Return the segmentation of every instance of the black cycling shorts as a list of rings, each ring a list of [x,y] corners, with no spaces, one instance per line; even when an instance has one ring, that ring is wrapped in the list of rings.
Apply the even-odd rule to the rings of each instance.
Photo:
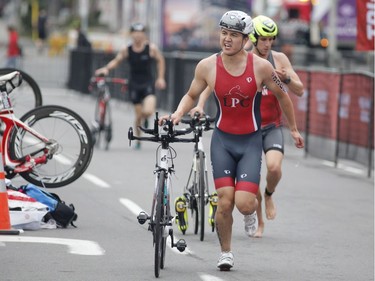
[[[215,127],[211,141],[211,161],[214,180],[216,189],[227,186],[233,186],[236,191],[240,190],[250,192],[256,194],[259,187],[261,167],[262,157],[262,135],[260,130],[250,134],[242,135],[235,135],[226,133]]]
[[[272,125],[262,128],[263,148],[264,153],[265,153],[270,150],[275,150],[279,151],[284,154],[284,140],[283,136],[282,127],[276,127],[275,125]]]
[[[154,94],[154,87],[153,83],[140,84],[132,83],[129,86],[129,93],[130,99],[133,104],[138,104],[142,103],[146,96],[153,94]]]

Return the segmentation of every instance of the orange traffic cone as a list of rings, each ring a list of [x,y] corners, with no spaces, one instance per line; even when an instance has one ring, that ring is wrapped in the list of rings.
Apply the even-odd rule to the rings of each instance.
[[[3,166],[2,155],[1,146],[0,147],[0,234],[10,234],[17,235],[21,232],[20,231],[15,229],[11,229],[8,200],[8,196],[6,188],[5,177]],[[0,139],[0,143],[1,145],[1,140]]]

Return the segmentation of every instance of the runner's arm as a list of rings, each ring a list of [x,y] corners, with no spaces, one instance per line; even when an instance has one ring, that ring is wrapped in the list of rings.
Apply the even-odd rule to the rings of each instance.
[[[155,83],[156,88],[161,90],[166,88],[165,73],[166,66],[165,65],[165,59],[161,52],[155,44],[150,44],[151,53],[151,57],[153,57],[155,59],[157,67],[157,77]]]
[[[114,69],[118,66],[120,62],[128,57],[128,52],[127,48],[125,48],[123,49],[117,53],[116,57],[109,62],[103,67],[98,69],[95,71],[95,75],[99,75],[102,74],[106,76],[108,75],[110,70]]]
[[[282,82],[286,84],[289,90],[294,94],[300,97],[303,95],[304,91],[304,86],[300,79],[298,75],[294,70],[289,60],[286,55],[282,53],[278,53],[277,56],[278,56],[278,60],[281,66],[281,67],[276,69],[276,72]]]
[[[210,95],[211,95],[212,91],[210,87],[206,87],[206,88],[201,94],[199,97],[198,103],[197,104],[194,108],[190,110],[189,114],[192,116],[197,112],[201,115],[205,114],[204,113],[204,107],[206,102]]]
[[[299,148],[304,148],[304,141],[299,132],[297,128],[294,111],[293,104],[287,92],[285,87],[274,70],[271,64],[269,63],[262,66],[262,70],[264,75],[263,82],[272,93],[276,96],[283,111],[286,117],[290,131],[295,143],[295,146]]]

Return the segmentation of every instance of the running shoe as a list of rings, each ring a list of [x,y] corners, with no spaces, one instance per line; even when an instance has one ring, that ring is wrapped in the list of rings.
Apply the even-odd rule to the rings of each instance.
[[[215,215],[217,207],[218,202],[218,198],[216,190],[211,196],[210,200],[209,211],[209,224],[212,226],[216,225],[215,224]]]
[[[244,223],[245,231],[248,236],[253,237],[255,234],[258,228],[258,220],[256,211],[255,210],[252,214],[244,216]]]
[[[188,227],[188,218],[187,209],[186,198],[183,196],[179,196],[181,197],[176,198],[175,203],[176,219],[175,220],[179,230],[180,230],[184,235]]]
[[[234,265],[234,257],[231,251],[229,252],[221,252],[221,254],[218,260],[217,266],[220,270],[221,271],[229,271]]]

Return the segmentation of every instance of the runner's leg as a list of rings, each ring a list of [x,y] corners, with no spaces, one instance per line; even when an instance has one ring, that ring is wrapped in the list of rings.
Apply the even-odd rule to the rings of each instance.
[[[259,187],[257,195],[258,205],[257,209],[258,223],[258,229],[255,234],[254,237],[259,238],[261,238],[264,230],[264,223],[262,209],[262,197],[261,190]]]
[[[269,194],[275,192],[276,187],[280,180],[282,175],[281,167],[282,165],[283,155],[280,151],[276,150],[269,150],[266,154],[267,175],[266,176],[266,189],[269,193],[268,196],[266,191],[264,196],[265,202],[266,215],[267,219],[271,220],[275,218],[276,214],[276,208],[272,198]]]

